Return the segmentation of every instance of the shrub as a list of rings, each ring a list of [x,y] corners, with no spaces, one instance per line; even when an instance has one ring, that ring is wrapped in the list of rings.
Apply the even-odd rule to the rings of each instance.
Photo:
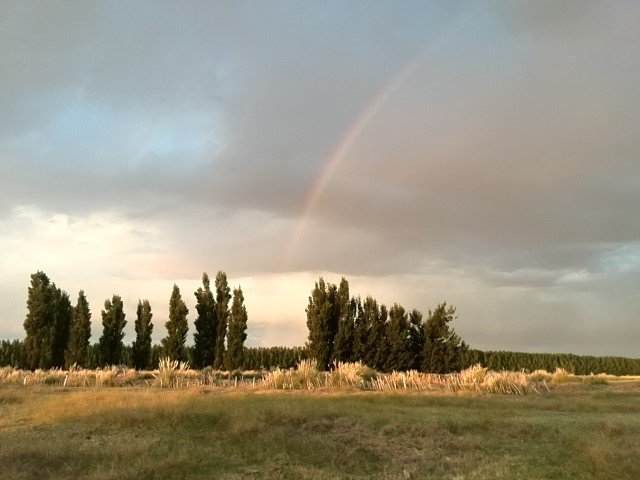
[[[583,383],[590,385],[608,385],[609,382],[601,375],[594,375],[592,374],[583,378]]]
[[[372,369],[361,362],[350,363],[344,362],[335,362],[332,371],[329,373],[332,385],[340,387],[345,386],[354,387],[362,387],[367,382],[377,377],[377,373]]]
[[[581,379],[570,373],[562,368],[557,368],[555,372],[553,373],[551,381],[556,384],[569,383],[577,383],[581,382]]]
[[[531,381],[538,382],[547,382],[552,380],[553,379],[553,375],[545,370],[538,369],[528,374],[528,376]]]
[[[160,387],[167,388],[176,388],[187,383],[187,380],[191,379],[198,375],[197,372],[189,370],[189,362],[180,362],[176,360],[172,360],[168,357],[160,358],[158,372],[156,376],[157,381]]]

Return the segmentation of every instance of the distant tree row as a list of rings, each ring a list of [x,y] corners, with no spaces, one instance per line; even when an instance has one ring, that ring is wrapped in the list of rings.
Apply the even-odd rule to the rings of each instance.
[[[303,347],[283,347],[276,346],[272,347],[260,347],[246,348],[244,359],[243,368],[247,370],[267,370],[275,368],[281,368],[285,369],[297,367],[301,360],[308,359],[308,350]]]
[[[478,363],[492,370],[499,371],[506,370],[531,372],[535,370],[544,370],[552,372],[557,368],[561,368],[578,375],[585,375],[603,373],[615,375],[640,375],[640,359],[609,356],[586,356],[570,354],[532,353],[501,351],[490,351],[470,350],[463,355],[463,365],[467,367]]]
[[[243,347],[242,362],[234,369],[249,370],[267,370],[275,368],[294,368],[300,361],[308,358],[308,353],[305,347],[287,347],[275,346],[273,347]],[[0,340],[0,367],[7,366],[22,369],[28,369],[25,353],[25,345],[23,340]],[[96,343],[88,345],[87,354],[84,360],[83,368],[93,369],[105,366],[101,363],[100,354],[100,345]],[[123,345],[120,355],[120,361],[118,365],[130,368],[136,368],[134,345]],[[150,347],[150,361],[145,369],[158,369],[159,361],[164,355],[163,345],[153,343]],[[185,346],[186,358],[190,365],[194,365],[194,345]]]
[[[127,322],[121,297],[116,295],[106,300],[101,314],[103,330],[97,345],[90,349],[91,323],[91,312],[84,292],[80,290],[76,306],[72,307],[68,294],[56,286],[45,273],[40,271],[32,275],[27,298],[27,314],[24,324],[26,336],[19,353],[15,351],[19,344],[10,344],[4,347],[11,350],[12,363],[20,363],[30,369],[64,368],[73,365],[84,367],[94,364],[101,366],[125,364],[124,328]],[[211,365],[215,368],[235,369],[243,365],[248,317],[241,288],[234,289],[232,298],[225,273],[220,271],[215,278],[215,294],[211,291],[209,276],[204,272],[202,280],[203,286],[194,293],[197,299],[193,354],[187,356],[186,337],[188,332],[187,307],[181,296],[178,286],[174,285],[169,304],[169,319],[165,324],[167,336],[162,339],[160,351],[153,348],[151,338],[153,328],[151,307],[148,300],[139,300],[136,315],[135,326],[136,338],[130,350],[130,363],[137,369],[148,369],[154,361],[154,355],[161,355],[183,362],[191,358],[193,367],[200,368]],[[233,297],[233,303],[229,309],[229,303]]]
[[[428,313],[427,319],[423,321],[423,314],[415,309],[409,312],[396,303],[389,309],[369,295],[363,301],[358,297],[350,297],[348,281],[343,277],[339,286],[326,282],[321,277],[310,294],[307,310],[308,344],[309,356],[316,359],[326,370],[335,361],[353,362],[360,361],[373,368],[383,371],[418,369],[431,372],[442,373],[459,370],[462,366],[463,354],[469,349],[449,324],[455,318],[455,308],[442,303]]]
[[[552,372],[558,367],[579,375],[605,373],[617,375],[640,375],[640,359],[608,356],[582,356],[570,354],[531,353],[500,351],[484,351],[469,349],[462,356],[462,369],[476,364],[480,364],[492,370],[500,371],[504,370],[529,372],[540,369]],[[244,370],[268,370],[274,368],[294,368],[301,360],[309,358],[309,351],[303,347],[244,347],[243,362],[238,368]],[[25,359],[24,340],[0,340],[0,366],[11,366],[15,368],[27,368]],[[88,345],[85,368],[93,369],[101,366],[99,359],[99,344]],[[133,345],[124,345],[122,349],[120,365],[132,368],[135,366]],[[149,369],[156,369],[163,354],[163,346],[155,343],[151,348]],[[188,361],[193,365],[194,346],[187,346],[185,349]]]
[[[483,351],[475,349],[466,349],[461,355],[459,368],[463,369],[478,364],[495,371],[520,371],[531,372],[535,370],[544,370],[552,372],[557,368],[562,368],[577,375],[585,375],[603,373],[615,375],[640,375],[640,358],[633,358],[610,356],[592,356],[569,354],[539,353],[512,352],[506,351]],[[308,348],[298,347],[259,347],[245,349],[245,361],[243,368],[249,370],[271,369],[276,367],[285,368],[291,368],[297,365],[299,361],[311,357]]]

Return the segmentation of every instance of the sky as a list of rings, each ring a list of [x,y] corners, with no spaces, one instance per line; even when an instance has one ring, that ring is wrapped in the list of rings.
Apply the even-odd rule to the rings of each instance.
[[[29,275],[41,269],[74,299],[84,288],[93,314],[93,342],[100,336],[100,309],[113,293],[123,296],[128,322],[125,341],[132,341],[136,301],[148,297],[154,313],[154,339],[163,338],[173,283],[178,285],[188,306],[192,334],[196,291],[203,272],[226,271],[232,287],[242,286],[249,315],[248,345],[301,345],[305,343],[307,299],[319,275],[336,284],[344,274],[353,294],[426,312],[444,300],[457,307],[456,331],[474,348],[640,357],[640,215],[640,2],[538,1],[534,2],[314,1],[174,1],[4,1],[0,5],[0,256],[0,338],[22,338]]]

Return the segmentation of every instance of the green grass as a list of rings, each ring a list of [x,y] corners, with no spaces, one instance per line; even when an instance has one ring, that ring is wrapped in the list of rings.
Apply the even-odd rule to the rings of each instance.
[[[0,387],[0,479],[157,479],[212,478],[245,479],[255,478],[286,479],[380,478],[449,479],[640,479],[640,384],[627,383],[606,385],[561,385],[548,392],[521,397],[490,395],[440,395],[413,393],[307,391],[287,392],[235,392],[231,390],[176,390],[121,388]]]

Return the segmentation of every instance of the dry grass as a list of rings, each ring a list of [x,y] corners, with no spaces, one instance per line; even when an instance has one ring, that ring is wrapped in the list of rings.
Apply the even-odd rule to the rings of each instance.
[[[254,386],[257,378],[261,378],[262,373],[249,371],[245,372],[238,376],[230,372],[217,371],[209,369],[199,370],[190,369],[189,365],[167,359],[162,359],[158,370],[146,371],[140,371],[126,367],[109,367],[93,370],[73,368],[66,370],[57,369],[32,371],[15,369],[11,367],[0,367],[0,385],[79,387],[150,387],[173,388],[212,387],[241,387]]]
[[[380,377],[372,381],[372,390],[402,390],[411,389],[433,391],[460,392],[482,392],[498,394],[525,395],[532,392],[539,392],[540,383],[531,379],[528,375],[521,372],[491,372],[478,364],[458,373],[444,375],[423,373],[415,371],[403,372],[395,372]]]
[[[278,368],[265,374],[259,383],[260,388],[273,389],[310,389],[319,388],[322,377],[318,369],[316,360],[304,360],[299,363],[298,368],[294,369],[285,370]]]
[[[44,479],[274,479],[436,479],[440,480],[487,479],[536,479],[637,480],[640,470],[636,460],[640,454],[640,383],[616,382],[595,387],[581,383],[555,385],[542,396],[421,394],[419,390],[365,391],[350,388],[292,389],[126,388],[68,388],[49,386],[0,385],[0,480]],[[482,385],[490,374],[478,368],[467,372],[459,381],[472,385]],[[340,374],[348,387],[361,376],[356,368],[344,365]],[[312,378],[315,372],[309,364],[305,375]]]
[[[512,395],[525,395],[535,392],[545,391],[563,384],[606,385],[611,382],[638,381],[639,377],[618,377],[607,375],[576,376],[561,368],[552,373],[542,370],[537,370],[531,373],[505,371],[501,372],[490,371],[478,364],[458,373],[446,374],[432,374],[415,371],[379,373],[359,362],[353,363],[336,362],[328,373],[320,371],[315,360],[304,360],[294,369],[277,369],[267,372],[225,372],[208,369],[200,370],[189,369],[189,365],[163,358],[157,371],[138,371],[124,367],[115,367],[93,370],[73,368],[67,371],[57,369],[29,371],[17,370],[10,367],[0,368],[0,385],[80,387],[154,387],[180,389],[202,387],[268,390],[357,389],[367,391],[394,391],[473,392]]]

